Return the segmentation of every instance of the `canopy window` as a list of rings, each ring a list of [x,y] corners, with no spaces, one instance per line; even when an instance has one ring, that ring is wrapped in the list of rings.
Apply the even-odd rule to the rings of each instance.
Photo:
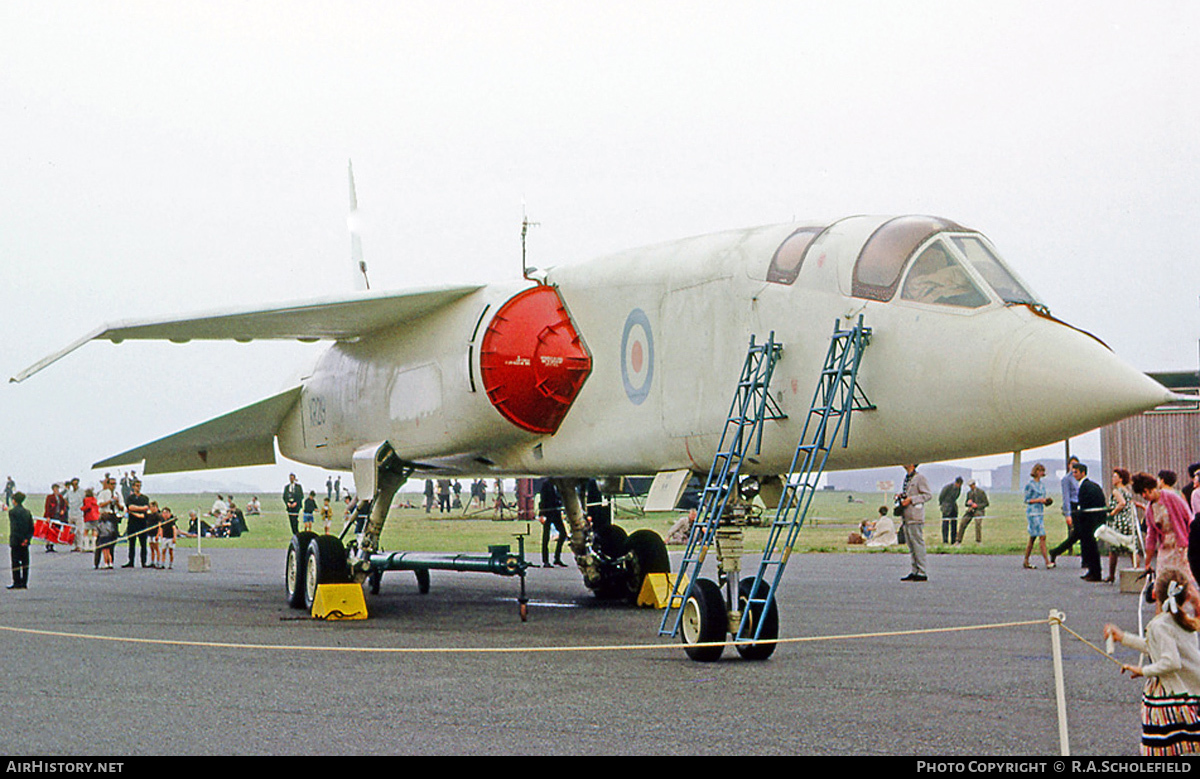
[[[924,249],[913,263],[906,277],[900,299],[914,302],[970,308],[979,308],[988,304],[990,300],[971,279],[970,275],[941,240],[935,240]]]
[[[947,220],[925,216],[902,216],[887,221],[877,229],[865,243],[855,264],[851,291],[854,296],[889,302],[895,294],[903,269],[917,248],[938,232],[963,230],[960,226]]]
[[[768,282],[790,285],[794,283],[804,262],[808,249],[816,238],[825,229],[822,227],[804,227],[793,232],[776,251],[772,259],[766,278]]]

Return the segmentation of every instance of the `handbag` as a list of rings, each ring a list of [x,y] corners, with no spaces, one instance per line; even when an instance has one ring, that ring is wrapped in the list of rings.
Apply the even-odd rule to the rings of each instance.
[[[1101,541],[1113,547],[1122,547],[1134,550],[1135,536],[1122,534],[1106,524],[1102,524],[1096,530],[1094,536],[1097,541]]]

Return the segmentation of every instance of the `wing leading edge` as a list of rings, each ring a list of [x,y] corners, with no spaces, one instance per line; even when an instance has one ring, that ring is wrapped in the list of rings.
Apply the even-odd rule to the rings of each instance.
[[[285,304],[280,306],[223,310],[172,318],[121,321],[103,325],[59,351],[40,360],[11,378],[9,382],[21,382],[93,340],[107,340],[117,344],[126,339],[165,340],[181,343],[192,340],[231,340],[242,342],[267,339],[312,341],[353,339],[386,327],[416,319],[481,289],[481,285],[431,287],[406,291],[366,293]]]
[[[144,473],[153,474],[270,464],[276,463],[274,443],[275,435],[287,414],[299,399],[302,387],[296,386],[279,394],[150,443],[135,448],[95,463],[92,467],[96,469],[133,464],[144,461]]]

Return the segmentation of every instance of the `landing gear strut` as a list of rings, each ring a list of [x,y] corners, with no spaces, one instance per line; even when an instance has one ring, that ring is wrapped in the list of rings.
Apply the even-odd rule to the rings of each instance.
[[[680,634],[687,656],[697,662],[712,662],[720,659],[724,646],[702,646],[711,643],[723,643],[728,635],[738,636],[745,610],[750,611],[744,634],[758,641],[738,641],[734,645],[739,655],[745,660],[765,660],[774,653],[779,633],[779,616],[775,599],[771,598],[764,604],[754,588],[755,577],[738,578],[743,547],[742,528],[723,528],[716,533],[719,575],[721,584],[702,578],[697,580],[683,608],[680,621]],[[764,592],[770,587],[762,580],[758,592]]]
[[[646,575],[652,573],[669,573],[671,566],[665,543],[656,532],[646,529],[637,530],[628,535],[621,527],[612,524],[610,509],[601,504],[598,493],[591,496],[587,514],[579,498],[580,479],[556,479],[570,533],[571,548],[586,584],[600,598],[636,602]]]

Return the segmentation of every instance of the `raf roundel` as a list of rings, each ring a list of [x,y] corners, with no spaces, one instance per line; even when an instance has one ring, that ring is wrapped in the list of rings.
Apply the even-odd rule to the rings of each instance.
[[[636,405],[640,405],[648,397],[652,384],[654,361],[654,347],[651,325],[645,313],[640,309],[634,309],[629,313],[624,326],[621,345],[621,369],[624,388],[629,399]]]

